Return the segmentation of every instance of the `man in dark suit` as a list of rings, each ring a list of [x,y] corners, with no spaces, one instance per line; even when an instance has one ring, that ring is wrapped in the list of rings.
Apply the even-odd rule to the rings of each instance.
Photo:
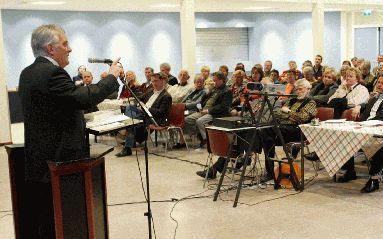
[[[145,105],[148,109],[151,114],[158,125],[165,125],[166,123],[168,113],[172,104],[172,99],[170,95],[165,88],[167,76],[163,73],[156,73],[151,75],[151,81],[153,86],[153,90],[142,95],[140,99]],[[131,149],[134,145],[136,141],[141,141],[145,140],[146,136],[145,126],[141,126],[137,127],[128,129],[128,134],[125,140],[125,145],[121,152],[115,155],[118,157],[122,157],[132,155],[132,151]],[[143,119],[145,116],[141,109],[137,107],[133,106],[126,107],[125,114],[134,119]],[[146,122],[150,124],[154,122]],[[137,138],[140,136],[142,138]]]
[[[218,72],[213,73],[214,88],[207,94],[201,99],[200,111],[190,115],[185,118],[185,129],[189,130],[189,131],[193,128],[197,127],[197,131],[199,135],[201,141],[200,146],[203,147],[206,143],[206,138],[205,125],[211,122],[215,118],[224,117],[229,115],[232,99],[232,94],[230,88],[226,84],[226,76],[222,72],[218,71]]]
[[[55,238],[54,231],[53,208],[51,194],[50,176],[47,161],[63,161],[81,159],[89,154],[86,148],[84,130],[85,126],[83,110],[99,103],[119,86],[116,80],[118,73],[118,68],[115,61],[110,68],[107,79],[96,84],[85,87],[76,87],[70,76],[63,68],[69,64],[68,58],[71,51],[67,38],[63,29],[56,25],[44,25],[35,29],[32,34],[31,45],[36,61],[21,72],[19,84],[19,94],[21,99],[24,117],[26,166],[25,171],[26,182],[29,193],[29,200],[33,215],[36,219],[28,224],[32,230],[28,238]]]
[[[369,101],[365,107],[361,106],[363,112],[360,117],[359,121],[374,120],[383,120],[383,76],[379,76],[376,85],[376,92],[371,93],[371,96]],[[375,154],[372,158],[371,162],[371,166],[369,170],[370,178],[366,184],[364,188],[360,189],[362,193],[369,193],[379,189],[379,183],[380,173],[383,168],[383,148],[380,148]],[[354,159],[353,157],[341,168],[346,170],[345,175],[337,180],[340,182],[346,182],[357,179],[356,174],[354,166]]]

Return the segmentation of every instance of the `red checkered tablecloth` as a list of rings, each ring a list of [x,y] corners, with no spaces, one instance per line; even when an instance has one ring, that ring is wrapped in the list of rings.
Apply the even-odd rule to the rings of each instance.
[[[369,160],[383,145],[383,139],[374,137],[374,135],[383,136],[383,127],[365,127],[356,122],[347,121],[340,123],[329,123],[321,122],[319,126],[315,126],[308,124],[300,125],[299,127],[310,143],[310,147],[316,152],[324,167],[331,177],[360,149],[364,149],[363,150]]]

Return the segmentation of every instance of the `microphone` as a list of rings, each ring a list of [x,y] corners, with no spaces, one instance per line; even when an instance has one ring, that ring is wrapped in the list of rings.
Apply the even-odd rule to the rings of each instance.
[[[101,58],[88,58],[88,62],[91,63],[102,63],[111,65],[113,62],[113,60],[104,58],[103,59]]]

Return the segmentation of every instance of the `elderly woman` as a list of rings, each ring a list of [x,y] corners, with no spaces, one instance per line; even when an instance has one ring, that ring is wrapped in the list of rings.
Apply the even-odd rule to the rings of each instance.
[[[140,85],[136,78],[136,76],[134,72],[132,71],[127,71],[126,74],[126,82],[127,82],[129,87],[133,92],[133,93],[137,95],[140,94]],[[119,98],[122,99],[132,97],[131,91],[128,90],[125,85],[124,85]]]
[[[361,72],[356,68],[351,68],[346,71],[346,82],[340,86],[336,91],[329,99],[328,103],[330,107],[334,108],[334,118],[339,119],[343,111],[349,108],[353,108],[352,116],[355,120],[357,116],[361,105],[368,102],[369,97],[369,93],[366,87],[358,83],[361,78]]]
[[[185,110],[188,110],[187,115],[198,111],[198,108],[195,106],[199,103],[201,103],[202,96],[203,97],[206,93],[206,91],[204,89],[204,78],[199,74],[197,74],[194,79],[194,90],[189,93],[182,101],[182,103],[185,103]]]
[[[367,88],[369,92],[372,92],[374,87],[376,78],[374,76],[370,71],[371,69],[371,65],[370,61],[366,61],[368,60],[364,61],[360,67],[362,75],[362,77],[359,83],[363,85]]]
[[[326,106],[329,99],[335,92],[337,90],[338,86],[336,83],[337,74],[334,68],[328,67],[324,72],[322,81],[319,83],[310,91],[309,98],[314,100],[317,104],[317,106]]]

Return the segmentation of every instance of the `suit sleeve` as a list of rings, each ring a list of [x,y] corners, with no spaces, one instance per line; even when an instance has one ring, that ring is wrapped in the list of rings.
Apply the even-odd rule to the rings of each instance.
[[[48,81],[48,92],[56,98],[58,103],[64,107],[78,109],[86,109],[92,106],[96,105],[105,99],[109,95],[118,89],[119,85],[113,75],[108,75],[105,80],[100,80],[97,84],[93,84],[86,87],[76,87],[70,77],[63,68],[57,68],[52,77]]]
[[[155,118],[167,117],[168,113],[169,110],[172,104],[172,97],[168,94],[166,94],[162,97],[161,102],[158,108],[154,107],[151,107],[149,110],[150,112],[153,116]]]

